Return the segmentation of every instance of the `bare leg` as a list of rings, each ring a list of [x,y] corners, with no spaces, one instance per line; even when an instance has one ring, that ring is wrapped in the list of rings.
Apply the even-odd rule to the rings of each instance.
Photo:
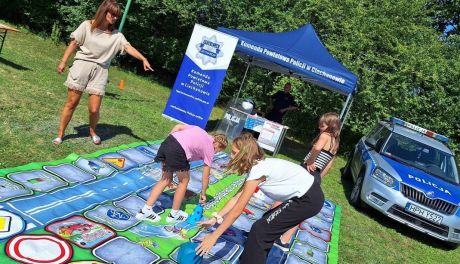
[[[297,230],[298,229],[298,225],[296,226],[295,226],[290,229],[283,234],[281,235],[280,239],[283,244],[285,244],[291,241],[291,239],[293,235]]]
[[[188,183],[190,179],[189,172],[190,171],[178,171],[177,174],[179,181],[179,183],[176,189],[174,196],[172,208],[174,210],[179,210],[186,192]]]
[[[68,93],[67,100],[62,111],[60,118],[60,123],[58,131],[58,137],[61,138],[64,136],[65,130],[73,115],[74,111],[78,105],[83,92],[70,89],[68,89]]]
[[[161,194],[168,185],[172,182],[172,178],[173,176],[172,172],[163,171],[162,178],[155,185],[152,189],[146,202],[146,205],[151,206],[153,206]]]
[[[89,119],[90,127],[89,132],[91,137],[97,135],[96,130],[97,125],[99,120],[99,116],[100,108],[102,100],[102,96],[98,95],[90,94],[92,95],[89,95],[88,103]]]

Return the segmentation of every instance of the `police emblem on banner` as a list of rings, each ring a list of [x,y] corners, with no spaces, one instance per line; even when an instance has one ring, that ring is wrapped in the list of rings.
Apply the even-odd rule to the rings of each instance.
[[[213,37],[208,38],[205,36],[203,36],[202,42],[197,44],[196,47],[198,51],[197,55],[195,56],[199,59],[201,59],[203,64],[205,65],[208,63],[216,64],[218,56],[219,57],[223,57],[224,55],[222,51],[222,47],[224,43],[222,42],[217,41],[217,39],[215,35],[211,36]]]

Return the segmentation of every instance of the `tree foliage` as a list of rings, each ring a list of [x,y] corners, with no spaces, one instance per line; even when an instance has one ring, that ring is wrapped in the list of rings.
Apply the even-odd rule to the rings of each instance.
[[[331,0],[282,0],[276,1],[221,0],[134,0],[123,31],[130,42],[147,56],[161,73],[174,77],[178,70],[195,22],[213,28],[220,26],[256,31],[277,32],[292,30],[311,22],[323,43],[335,58],[359,77],[358,91],[343,131],[343,147],[351,147],[358,137],[364,134],[378,121],[389,116],[396,116],[445,135],[452,139],[452,147],[458,151],[460,144],[460,123],[457,119],[458,112],[456,104],[460,98],[460,89],[457,83],[460,78],[460,42],[458,32],[459,1],[447,0],[422,0],[368,1],[344,0],[339,2]],[[300,111],[290,111],[286,118],[286,124],[291,127],[291,133],[303,141],[310,140],[317,131],[317,119],[323,112],[340,111],[345,100],[342,96],[307,83],[258,68],[250,68],[248,77],[242,91],[242,96],[253,98],[260,110],[266,110],[269,96],[282,88],[287,79],[293,83],[293,92],[298,102],[302,107]],[[54,21],[59,20],[63,38],[68,38],[69,34],[84,19],[88,19],[94,12],[100,1],[80,0],[18,0],[7,6],[10,15],[6,19],[29,25],[33,30],[50,33]],[[237,93],[246,65],[241,59],[233,59],[219,99],[224,102]],[[446,25],[457,25],[457,29],[448,35],[444,33]],[[123,65],[136,65],[129,57],[120,60]],[[6,4],[0,3],[1,10]]]
[[[430,15],[433,19],[433,25],[439,32],[444,33],[449,36],[454,34],[459,35],[460,33],[460,1],[456,0],[432,0],[427,3],[427,7],[430,11]]]

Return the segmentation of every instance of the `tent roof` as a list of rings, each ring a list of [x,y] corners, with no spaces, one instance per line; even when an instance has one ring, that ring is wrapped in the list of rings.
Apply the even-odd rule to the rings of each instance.
[[[342,94],[347,95],[356,91],[357,76],[347,69],[331,55],[321,42],[311,24],[307,24],[293,31],[276,33],[255,32],[218,27],[219,31],[238,37],[239,39],[236,49],[236,53],[250,61],[253,64],[270,70],[292,76]]]

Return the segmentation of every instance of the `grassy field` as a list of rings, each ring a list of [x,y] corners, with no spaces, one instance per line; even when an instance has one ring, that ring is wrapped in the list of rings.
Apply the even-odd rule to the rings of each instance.
[[[108,95],[104,98],[99,129],[99,133],[103,140],[102,145],[96,146],[91,142],[87,132],[88,127],[86,101],[84,97],[67,130],[67,136],[63,144],[55,146],[50,142],[55,135],[59,120],[59,114],[66,98],[66,89],[63,84],[66,75],[57,75],[56,70],[57,64],[65,48],[64,45],[55,45],[49,40],[41,38],[24,30],[22,33],[8,33],[0,59],[0,169],[22,165],[26,163],[61,159],[73,152],[78,154],[91,153],[99,150],[137,141],[163,139],[174,124],[161,116],[164,106],[169,95],[170,89],[146,78],[142,78],[114,67],[110,68],[110,83],[108,89]],[[348,198],[352,187],[350,182],[342,182],[340,178],[340,170],[345,164],[345,159],[338,157],[330,173],[324,180],[322,185],[327,198],[340,205],[343,209],[341,224],[339,252],[340,263],[460,263],[460,249],[452,249],[432,238],[397,223],[372,210],[356,210],[349,205]],[[279,156],[298,162],[306,151],[306,146],[289,139],[284,143]],[[213,124],[221,117],[223,109],[215,108],[211,118]],[[122,78],[125,82],[125,90],[119,90],[118,84]]]

